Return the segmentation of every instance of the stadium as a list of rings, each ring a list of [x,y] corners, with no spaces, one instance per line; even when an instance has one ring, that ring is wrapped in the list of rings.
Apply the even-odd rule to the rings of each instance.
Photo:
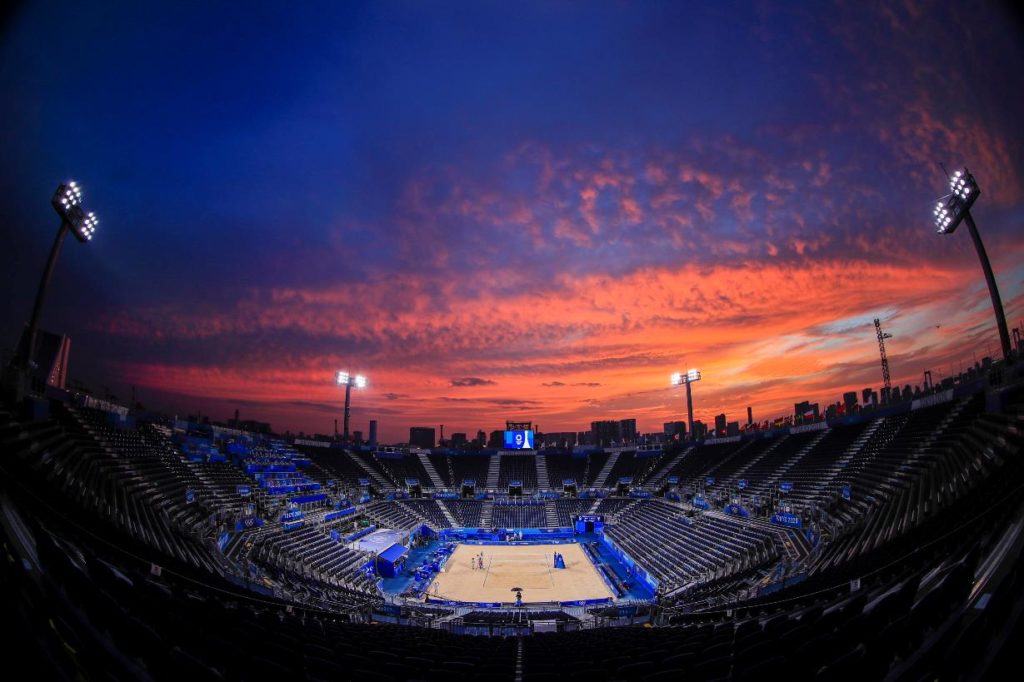
[[[1017,8],[994,1],[746,3],[351,0],[343,3],[92,3],[15,3],[0,12],[0,283],[0,573],[5,659],[12,676],[56,680],[357,680],[503,681],[990,680],[1012,676],[1024,617],[1024,134],[1024,26]]]
[[[120,406],[75,393],[34,399],[32,415],[8,405],[2,414],[5,601],[19,624],[7,644],[39,661],[55,677],[92,676],[173,678],[444,679],[456,674],[484,679],[553,679],[567,675],[601,679],[749,679],[762,674],[843,679],[967,674],[990,657],[995,666],[1011,652],[993,646],[1019,625],[1024,383],[999,362],[991,374],[961,377],[954,385],[857,415],[656,448],[624,447],[481,451],[374,448],[305,440],[293,442],[221,427],[131,415]]]

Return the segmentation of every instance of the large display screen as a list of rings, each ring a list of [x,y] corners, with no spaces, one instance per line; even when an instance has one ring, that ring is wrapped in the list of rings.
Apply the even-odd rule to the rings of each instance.
[[[531,430],[517,430],[513,431],[504,431],[504,449],[533,449],[534,445],[534,432]]]

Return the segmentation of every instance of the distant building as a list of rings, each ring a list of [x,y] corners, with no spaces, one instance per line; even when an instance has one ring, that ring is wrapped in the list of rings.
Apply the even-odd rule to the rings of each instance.
[[[432,427],[410,427],[409,445],[413,447],[424,448],[428,449],[435,447],[435,429]]]
[[[668,440],[673,440],[678,435],[680,439],[684,438],[686,434],[686,421],[672,421],[663,423],[663,432]]]
[[[740,432],[739,423],[738,421],[727,422],[726,429],[726,436],[738,436]]]
[[[41,385],[43,384],[62,389],[66,388],[71,341],[69,337],[37,329],[34,347],[34,357],[35,365],[31,372],[34,381]],[[27,333],[27,326],[22,332],[16,352],[17,357],[25,357],[28,344]]]
[[[464,448],[468,445],[467,434],[465,433],[458,432],[456,433],[452,433],[450,443],[450,447],[457,448]]]
[[[353,441],[358,444],[361,444],[363,441],[363,432],[360,430],[354,430],[353,433]]]
[[[747,425],[749,426],[753,424],[752,410],[752,406],[748,406],[747,409]]]
[[[487,444],[487,438],[486,433],[482,430],[478,430],[476,437],[474,440],[474,446],[482,448]]]
[[[228,419],[227,426],[234,429],[255,433],[267,434],[271,433],[271,425],[267,422],[261,422],[253,420],[244,420]]]
[[[693,431],[692,436],[694,439],[698,439],[705,438],[708,430],[706,425],[700,420],[694,420],[693,425]]]
[[[619,421],[618,434],[617,440],[621,443],[631,443],[636,441],[637,433],[636,418],[632,418],[630,419],[624,419]]]
[[[598,446],[607,446],[618,439],[620,427],[619,422],[611,420],[604,420],[600,421],[591,422],[591,443]]]
[[[538,440],[547,445],[557,447],[572,447],[576,445],[577,441],[577,432],[552,432],[543,434],[543,438]]]
[[[488,441],[487,446],[491,448],[502,448],[504,443],[504,430],[496,430],[491,432],[490,437]]]
[[[378,424],[377,420],[370,420],[369,425],[369,445],[374,446],[378,445]]]
[[[727,430],[727,420],[726,416],[723,412],[715,417],[715,431],[716,435],[725,435]]]
[[[798,419],[804,420],[809,419],[817,419],[819,416],[819,407],[818,403],[811,403],[808,401],[794,404],[794,416]]]

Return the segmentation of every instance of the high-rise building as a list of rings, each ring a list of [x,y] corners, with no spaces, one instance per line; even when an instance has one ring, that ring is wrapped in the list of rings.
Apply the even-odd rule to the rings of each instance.
[[[457,432],[451,434],[450,447],[457,448],[465,448],[468,442],[467,439],[467,433]]]
[[[603,420],[599,421],[591,422],[591,436],[592,444],[602,447],[610,445],[614,441],[618,440],[620,428],[620,423],[612,420]]]
[[[693,439],[700,439],[706,437],[707,433],[707,427],[702,421],[698,420],[694,420],[693,425],[693,431],[692,435]]]
[[[738,436],[740,432],[739,425],[738,421],[727,422],[726,429],[726,436]]]
[[[378,424],[377,420],[370,420],[369,425],[369,445],[373,446],[377,446]]]
[[[747,409],[747,425],[749,426],[753,424],[752,410],[752,406],[748,406]]]
[[[715,417],[715,435],[725,435],[727,430],[727,420],[726,416],[723,412]]]
[[[858,406],[856,390],[843,393],[843,401],[845,410],[848,414],[853,412]]]
[[[677,435],[681,438],[685,437],[686,433],[686,421],[672,421],[670,422],[664,422],[663,427],[664,433],[668,440],[672,440]]]
[[[622,443],[632,443],[636,441],[637,434],[636,419],[634,418],[620,420],[618,424],[618,441]]]
[[[489,448],[502,448],[504,443],[504,430],[493,430],[491,433],[487,444]]]
[[[410,427],[409,445],[413,447],[423,448],[427,449],[435,447],[435,429],[432,427]]]

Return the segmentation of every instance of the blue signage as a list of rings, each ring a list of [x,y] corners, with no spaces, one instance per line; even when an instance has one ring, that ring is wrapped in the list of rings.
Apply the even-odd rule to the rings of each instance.
[[[800,528],[802,524],[800,517],[790,513],[780,512],[775,512],[771,518],[771,523],[792,528]]]
[[[715,484],[715,478],[713,477],[707,477],[705,481],[707,486],[711,486]]]
[[[843,499],[848,501],[851,500],[851,489],[849,485],[843,485],[841,489],[841,494]]]
[[[745,479],[739,479],[737,482],[737,488],[741,489],[745,489],[748,485],[748,481]]]
[[[251,486],[239,485],[237,488],[237,492],[240,497],[246,497],[250,496],[251,492]]]
[[[185,500],[187,504],[192,504],[195,500],[195,493],[193,489],[187,489],[185,492]]]
[[[702,509],[709,509],[710,505],[704,497],[698,495],[693,498],[692,503],[691,501],[692,506]]]
[[[793,483],[790,481],[780,481],[779,486],[779,490],[782,492],[791,492],[793,489]]]
[[[678,476],[669,476],[667,480],[669,484],[675,485],[679,483],[680,477]]]

